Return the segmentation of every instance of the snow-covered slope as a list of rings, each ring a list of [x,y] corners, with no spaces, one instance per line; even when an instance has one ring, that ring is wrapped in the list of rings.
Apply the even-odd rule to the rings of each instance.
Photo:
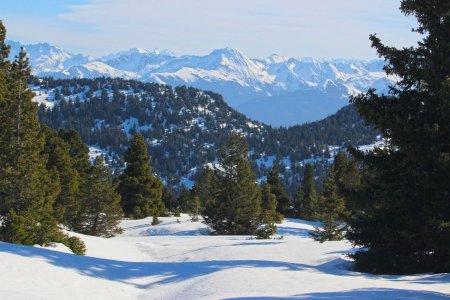
[[[156,50],[152,51],[134,48],[97,59],[81,55],[74,55],[60,48],[46,44],[26,45],[26,46],[35,75],[62,78],[74,77],[83,78],[90,78],[103,76],[142,80],[173,85],[187,85],[222,94],[231,106],[257,120],[274,125],[292,125],[320,119],[334,113],[347,102],[348,96],[366,91],[370,88],[375,88],[382,92],[386,92],[388,86],[393,84],[397,78],[388,77],[383,71],[384,62],[379,60],[370,61],[302,58],[285,58],[275,54],[265,59],[253,59],[238,50],[230,48],[217,49],[204,56],[194,56],[190,55],[178,56],[171,52]],[[289,112],[304,111],[287,118],[282,114],[273,114],[276,107]],[[9,42],[12,46],[12,56],[18,53],[21,44],[14,42]],[[310,106],[304,103],[310,103],[314,107],[309,114]],[[333,100],[330,106],[329,99]]]
[[[314,224],[294,219],[287,219],[279,228],[277,238],[282,235],[284,239],[262,240],[250,239],[246,236],[205,236],[205,226],[198,222],[192,224],[187,216],[162,218],[162,223],[156,226],[150,226],[151,219],[122,221],[124,232],[121,236],[108,239],[79,235],[87,245],[87,256],[81,257],[51,249],[22,246],[0,243],[0,299],[7,299],[288,299],[450,299],[450,274],[399,276],[379,276],[357,273],[350,270],[351,264],[344,255],[352,249],[347,242],[328,242],[321,244],[313,241],[307,236]]]

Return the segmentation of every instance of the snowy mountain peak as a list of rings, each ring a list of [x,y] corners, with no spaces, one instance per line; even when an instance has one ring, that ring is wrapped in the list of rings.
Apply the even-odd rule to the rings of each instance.
[[[272,54],[264,60],[266,63],[271,64],[276,64],[286,62],[288,59],[277,54]]]
[[[384,62],[380,60],[368,61],[336,59],[296,58],[287,58],[274,54],[264,59],[252,59],[237,49],[229,47],[214,50],[207,55],[201,56],[190,55],[178,56],[169,51],[156,49],[152,51],[139,48],[134,48],[95,59],[85,56],[72,54],[60,48],[46,43],[32,45],[27,45],[25,50],[29,53],[34,75],[42,76],[52,76],[57,78],[80,77],[116,76],[177,86],[186,85],[213,91],[222,94],[231,106],[257,120],[266,122],[273,125],[290,125],[319,119],[331,114],[348,102],[344,99],[349,95],[366,91],[370,88],[375,88],[380,92],[386,92],[388,87],[395,82],[395,78],[389,77],[383,71]],[[285,107],[290,116],[273,114],[274,108]],[[20,43],[10,42],[13,56],[20,50]],[[310,103],[308,112],[299,113],[298,109],[305,110],[304,103]],[[318,114],[311,112],[312,103]],[[326,93],[328,103],[323,99]]]
[[[155,48],[151,53],[155,55],[159,55],[172,57],[176,57],[176,54],[173,52],[169,50],[163,49]]]

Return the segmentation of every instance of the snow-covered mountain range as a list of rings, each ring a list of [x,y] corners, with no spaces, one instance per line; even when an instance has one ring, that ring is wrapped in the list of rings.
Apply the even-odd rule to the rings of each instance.
[[[340,108],[348,103],[348,96],[365,91],[369,88],[375,88],[380,92],[386,92],[388,86],[395,82],[395,78],[389,77],[383,72],[384,61],[378,60],[367,61],[353,60],[334,60],[303,58],[287,58],[276,55],[272,55],[265,59],[253,59],[238,50],[230,48],[217,49],[204,56],[184,55],[178,56],[169,51],[152,50],[152,51],[136,48],[98,58],[94,58],[80,54],[73,54],[61,48],[44,43],[24,46],[29,55],[34,74],[40,76],[51,76],[57,78],[72,78],[117,77],[175,85],[186,85],[216,92],[224,95],[226,101],[234,108],[252,118],[273,125],[291,125],[320,119],[334,113]],[[10,41],[12,57],[19,52],[21,43]]]

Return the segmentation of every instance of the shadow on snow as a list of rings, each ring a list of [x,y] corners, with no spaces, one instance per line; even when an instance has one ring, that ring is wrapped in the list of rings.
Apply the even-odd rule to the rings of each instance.
[[[265,300],[274,299],[315,299],[329,300],[333,299],[346,300],[369,300],[382,299],[413,300],[421,299],[446,300],[450,299],[450,295],[448,295],[436,292],[413,290],[398,289],[376,288],[370,288],[366,289],[360,289],[338,292],[327,292],[311,293],[299,295],[295,295],[288,297],[253,297],[231,298],[229,299],[242,299],[240,300],[261,299]]]

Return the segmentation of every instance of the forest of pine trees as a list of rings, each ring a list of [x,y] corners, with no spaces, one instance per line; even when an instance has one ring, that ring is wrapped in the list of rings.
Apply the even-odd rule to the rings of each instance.
[[[304,164],[293,176],[300,180],[295,195],[291,198],[280,176],[282,167],[277,164],[265,172],[267,180],[258,185],[257,180],[260,171],[252,159],[267,151],[281,157],[289,154],[294,161],[326,149],[307,149],[317,142],[309,131],[320,131],[326,124],[335,122],[337,117],[299,127],[275,129],[263,126],[247,134],[234,130],[216,132],[215,143],[222,145],[218,153],[204,151],[202,156],[195,156],[185,143],[201,135],[202,129],[194,128],[182,142],[173,135],[162,135],[167,131],[157,119],[151,125],[154,130],[124,132],[119,126],[121,114],[138,119],[143,124],[153,108],[154,95],[166,88],[157,105],[183,110],[180,102],[171,102],[167,95],[182,97],[188,102],[216,100],[221,107],[227,108],[219,95],[184,87],[177,88],[119,80],[110,83],[107,79],[58,81],[46,79],[47,84],[63,85],[55,91],[55,99],[72,93],[72,86],[104,84],[100,94],[89,101],[68,103],[63,98],[55,110],[40,109],[32,101],[33,93],[27,86],[31,73],[26,54],[23,50],[14,60],[9,61],[9,47],[5,44],[6,30],[0,21],[0,204],[0,241],[29,245],[62,242],[80,255],[86,250],[82,241],[63,233],[63,229],[91,235],[110,237],[121,232],[119,222],[123,217],[136,218],[152,217],[151,225],[157,225],[160,217],[171,212],[178,217],[181,212],[190,214],[192,222],[203,220],[216,235],[256,235],[260,238],[270,238],[276,231],[276,224],[288,217],[321,222],[309,235],[320,242],[346,238],[361,249],[350,255],[355,261],[355,270],[381,274],[399,274],[425,272],[450,272],[450,10],[450,2],[443,0],[424,1],[402,0],[401,12],[417,17],[419,27],[415,30],[426,37],[415,47],[398,49],[384,45],[376,35],[371,36],[372,45],[386,61],[386,73],[402,78],[387,95],[377,95],[374,90],[351,98],[354,106],[362,117],[386,139],[386,147],[364,152],[350,146],[349,151],[336,153],[323,179],[316,176],[322,165]],[[150,165],[154,151],[158,157],[157,164],[165,175],[178,172],[177,163],[191,156],[200,166],[194,187],[175,190],[175,184],[167,178],[165,187]],[[124,169],[118,168],[114,178],[102,155],[90,162],[88,147],[83,140],[110,146],[118,156],[123,155]],[[118,92],[121,85],[131,88],[131,84],[149,93],[148,97],[126,97]],[[327,137],[318,138],[324,147],[325,141],[337,139],[340,143],[355,132],[332,138],[335,126],[325,131]],[[183,121],[179,115],[168,113],[163,121],[174,125]],[[246,122],[245,117],[233,111],[235,119],[228,122]],[[370,136],[376,131],[362,126],[357,131]],[[113,127],[101,124],[92,131],[92,124],[101,118]],[[149,148],[150,140],[164,140],[168,143]],[[281,144],[277,134],[282,135],[285,144],[277,148],[274,144]],[[104,86],[114,89],[111,100]],[[77,121],[73,117],[79,113],[87,115]],[[207,133],[199,142],[205,144],[209,137]],[[212,127],[219,128],[213,120],[207,120]],[[291,152],[297,142],[297,154]],[[162,157],[174,158],[163,162]],[[217,163],[205,164],[216,159]]]
[[[6,30],[0,21],[0,118],[1,122],[0,131],[0,224],[0,240],[8,242],[30,245],[36,244],[45,245],[51,242],[61,242],[71,248],[74,253],[83,255],[85,248],[82,241],[63,233],[61,226],[77,232],[108,237],[120,232],[118,224],[122,216],[120,197],[113,186],[110,170],[104,164],[103,157],[99,157],[92,165],[89,160],[88,149],[77,132],[62,130],[58,132],[39,124],[38,115],[38,106],[32,100],[33,94],[26,84],[31,73],[26,54],[23,50],[13,61],[9,61],[9,47],[5,44]]]

